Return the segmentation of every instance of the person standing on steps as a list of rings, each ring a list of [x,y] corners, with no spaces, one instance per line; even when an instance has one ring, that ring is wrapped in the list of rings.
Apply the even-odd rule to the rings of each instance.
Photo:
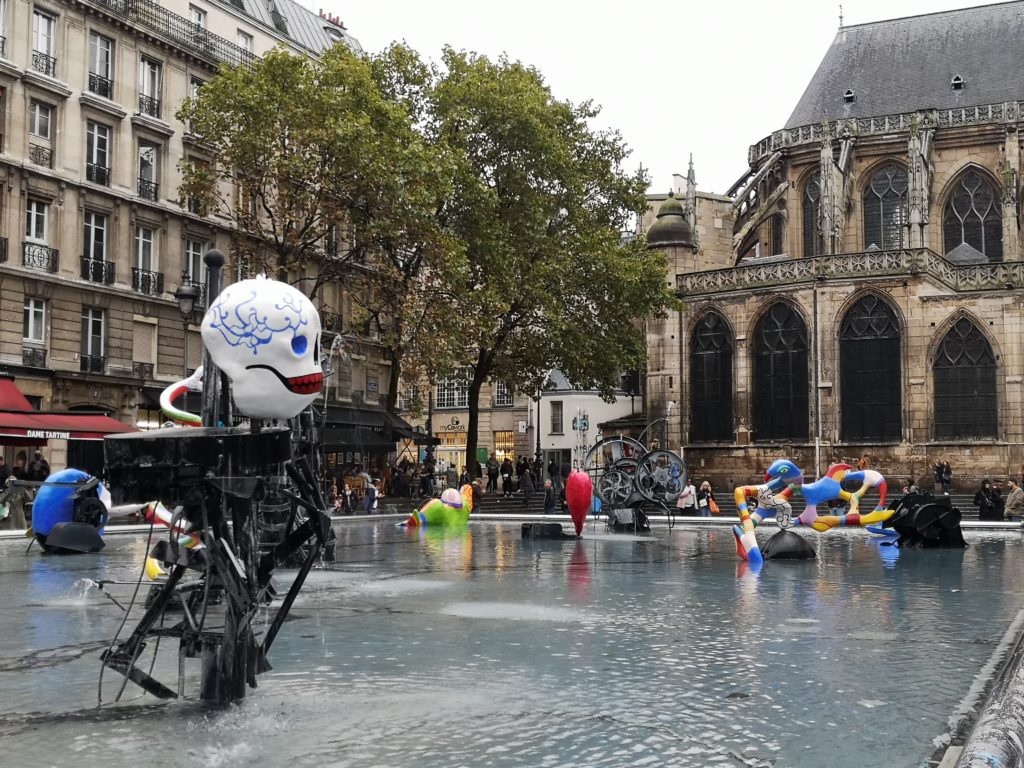
[[[544,481],[544,515],[555,514],[556,496],[556,492],[550,479]]]
[[[494,453],[492,453],[486,464],[487,483],[486,492],[491,493],[496,492],[500,466]]]
[[[532,479],[529,472],[524,472],[520,477],[520,491],[522,492],[524,509],[528,510],[531,497],[533,493],[533,486]]]

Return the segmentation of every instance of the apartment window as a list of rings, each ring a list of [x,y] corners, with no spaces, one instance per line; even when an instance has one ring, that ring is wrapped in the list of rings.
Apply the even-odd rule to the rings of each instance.
[[[44,102],[31,98],[29,112],[29,131],[33,135],[48,141],[51,137],[51,133],[52,107]]]
[[[104,310],[92,307],[84,307],[82,312],[81,339],[81,354],[86,357],[93,358],[102,358],[104,354],[104,331],[105,319]]]
[[[190,78],[190,95],[192,99],[196,99],[202,87],[206,82],[194,76]]]
[[[253,37],[249,34],[238,29],[237,34],[237,42],[238,46],[247,51],[252,52],[253,48]]]
[[[23,341],[41,344],[45,343],[45,329],[46,303],[44,299],[26,297],[24,301],[23,322]]]
[[[551,426],[550,431],[551,434],[563,434],[563,401],[550,401]]]
[[[497,460],[502,461],[506,458],[515,461],[515,437],[513,431],[496,431],[493,433],[494,439],[494,450]]]
[[[161,63],[155,60],[143,57],[140,61],[139,112],[160,119]]]
[[[112,98],[112,67],[113,41],[95,32],[91,32],[89,39],[89,69],[88,90],[105,98]]]
[[[468,406],[468,378],[465,372],[461,371],[439,379],[437,386],[436,408],[464,408]]]
[[[192,239],[186,240],[186,270],[189,278],[192,283],[199,286],[205,286],[206,280],[206,266],[203,260],[203,257],[207,249],[207,245],[204,241]]]
[[[32,69],[52,77],[55,76],[56,61],[53,55],[55,50],[55,31],[56,21],[55,17],[35,9],[33,13],[33,34]]]
[[[109,185],[110,179],[109,161],[110,147],[110,127],[90,121],[87,122],[86,174],[89,181],[104,185]]]
[[[48,203],[35,199],[28,199],[26,214],[26,240],[37,243],[46,244],[48,240]]]
[[[494,407],[508,407],[513,405],[513,395],[512,388],[508,382],[502,381],[495,382],[495,391],[493,401]]]
[[[189,6],[189,20],[198,27],[206,28],[207,24],[207,12],[203,9],[191,4]]]
[[[140,270],[147,272],[153,272],[155,263],[154,232],[153,228],[141,226],[136,226],[135,239],[135,267]]]
[[[86,211],[84,218],[84,255],[87,260],[101,262],[106,259],[106,237],[107,217],[102,214]]]
[[[140,141],[138,147],[138,193],[140,197],[154,201],[158,200],[158,173],[159,145],[146,141]]]

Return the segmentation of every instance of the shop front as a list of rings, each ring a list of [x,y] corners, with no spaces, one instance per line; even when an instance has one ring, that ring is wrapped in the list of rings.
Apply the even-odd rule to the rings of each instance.
[[[68,465],[99,477],[103,476],[103,437],[109,434],[136,431],[134,427],[119,422],[102,412],[81,410],[56,412],[35,410],[18,388],[12,377],[0,376],[0,450],[11,467],[15,466],[20,458],[28,462],[34,449],[65,447]],[[64,467],[50,466],[53,471]]]

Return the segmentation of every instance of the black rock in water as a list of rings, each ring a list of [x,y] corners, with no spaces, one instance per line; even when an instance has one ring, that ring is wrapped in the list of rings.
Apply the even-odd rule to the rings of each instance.
[[[771,560],[788,559],[797,560],[815,559],[816,555],[811,545],[800,535],[788,530],[782,530],[772,536],[761,549],[764,560]]]

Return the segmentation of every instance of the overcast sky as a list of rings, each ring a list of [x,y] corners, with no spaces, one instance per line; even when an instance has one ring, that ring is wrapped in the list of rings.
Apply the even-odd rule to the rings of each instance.
[[[747,148],[774,130],[783,127],[839,28],[840,5],[828,0],[790,0],[784,3],[761,0],[680,0],[637,3],[620,0],[522,0],[500,3],[483,0],[390,0],[384,1],[304,0],[339,17],[368,52],[378,52],[395,40],[404,40],[427,59],[437,59],[444,44],[496,57],[503,52],[541,70],[556,97],[576,102],[591,99],[603,108],[595,126],[618,129],[634,152],[627,162],[649,169],[652,191],[668,191],[675,172],[684,174],[692,152],[699,190],[723,193],[745,171]],[[842,5],[845,26],[970,6],[970,0],[849,0]]]

